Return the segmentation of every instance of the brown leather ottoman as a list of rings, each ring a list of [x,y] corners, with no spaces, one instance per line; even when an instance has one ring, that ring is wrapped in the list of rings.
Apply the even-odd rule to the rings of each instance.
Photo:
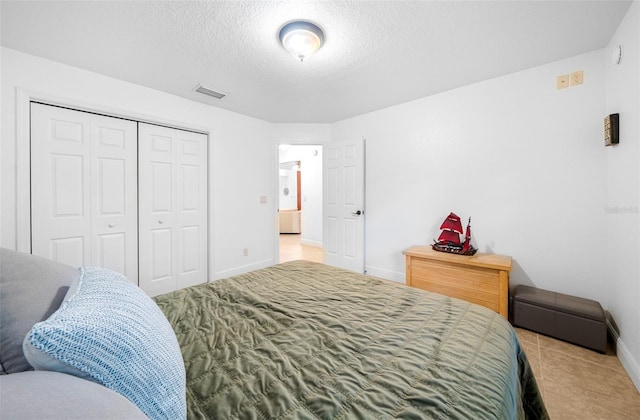
[[[519,285],[515,289],[513,295],[512,321],[514,326],[520,327],[588,348],[602,353],[606,353],[607,337],[607,330],[604,311],[601,305],[596,301],[572,296],[523,285]]]

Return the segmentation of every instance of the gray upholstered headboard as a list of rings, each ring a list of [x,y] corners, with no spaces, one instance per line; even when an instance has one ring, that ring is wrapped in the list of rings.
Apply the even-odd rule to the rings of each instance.
[[[21,372],[32,369],[23,355],[22,344],[25,336],[34,324],[48,318],[60,305],[70,284],[80,275],[78,269],[29,254],[21,253],[0,247],[0,374]]]

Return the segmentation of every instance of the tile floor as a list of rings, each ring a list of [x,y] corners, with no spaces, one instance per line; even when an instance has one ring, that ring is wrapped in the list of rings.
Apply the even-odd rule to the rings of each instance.
[[[605,355],[596,352],[523,329],[516,328],[517,335],[531,365],[546,406],[552,420],[574,419],[587,420],[595,420],[640,419],[640,395],[610,346]]]
[[[547,337],[524,329],[516,328],[517,335],[529,360],[550,416],[552,420],[615,420],[640,419],[640,396],[611,347],[605,355],[577,346]],[[322,248],[300,244],[300,234],[280,234],[280,262],[298,259],[322,262]]]

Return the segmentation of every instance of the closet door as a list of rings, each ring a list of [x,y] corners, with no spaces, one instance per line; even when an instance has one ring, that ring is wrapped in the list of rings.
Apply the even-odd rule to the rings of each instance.
[[[206,135],[143,123],[139,123],[139,241],[140,287],[153,296],[207,281],[207,139]]]
[[[52,106],[33,103],[31,107],[31,183],[32,253],[76,267],[91,265],[105,267],[120,272],[136,283],[138,278],[137,249],[137,128],[135,122]]]

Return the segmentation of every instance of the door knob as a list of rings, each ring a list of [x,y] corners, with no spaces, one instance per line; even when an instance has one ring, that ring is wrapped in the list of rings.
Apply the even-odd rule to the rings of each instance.
[[[115,225],[112,223],[108,224],[109,229],[110,228],[113,228]]]
[[[362,214],[362,211],[358,210],[355,212],[350,213],[355,216],[358,216]]]
[[[164,222],[164,220],[158,220],[159,225],[160,224],[163,224]]]

